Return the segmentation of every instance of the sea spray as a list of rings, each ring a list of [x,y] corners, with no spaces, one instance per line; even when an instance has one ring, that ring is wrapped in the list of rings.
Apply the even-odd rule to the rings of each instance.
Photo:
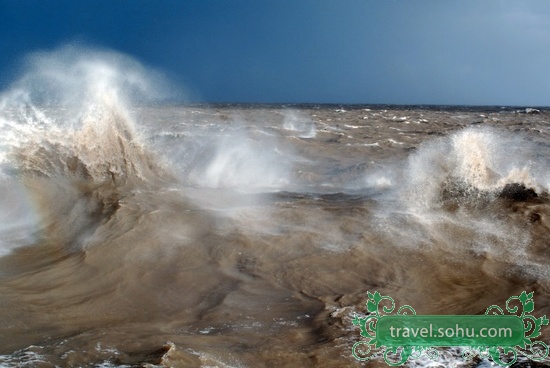
[[[509,184],[520,184],[539,193],[548,192],[547,182],[548,162],[546,156],[548,148],[532,142],[521,136],[493,128],[472,127],[456,132],[449,136],[423,145],[418,151],[409,157],[405,172],[405,185],[403,189],[403,199],[411,206],[432,207],[442,205],[442,196],[461,196],[466,200],[468,196],[495,197]]]
[[[46,101],[21,89],[3,104],[1,146],[5,179],[0,198],[4,254],[0,257],[1,363],[16,366],[28,365],[75,366],[211,365],[338,366],[357,364],[349,352],[360,336],[351,322],[353,312],[364,312],[367,291],[377,290],[403,304],[413,305],[419,314],[477,314],[524,289],[536,291],[538,305],[549,305],[548,236],[547,111],[534,115],[525,124],[516,116],[499,109],[493,129],[466,128],[479,114],[430,108],[400,111],[346,107],[344,113],[330,106],[292,107],[320,128],[312,138],[299,138],[300,132],[284,128],[284,107],[228,105],[168,106],[135,105],[114,79],[74,94],[65,106]],[[110,60],[104,60],[98,76],[113,75]],[[390,116],[407,116],[411,122],[426,118],[424,124],[406,124]],[[74,64],[63,64],[68,76]],[[506,132],[525,128],[522,135]]]
[[[314,138],[317,132],[316,129],[315,124],[310,117],[296,110],[287,109],[283,111],[283,116],[284,120],[283,124],[283,128],[290,131],[297,133],[299,138]]]
[[[24,217],[40,219],[38,224],[34,220],[32,227],[24,229],[36,239],[48,240],[72,249],[80,249],[79,244],[92,232],[96,225],[103,222],[116,211],[123,196],[120,187],[143,187],[162,180],[171,180],[152,153],[143,146],[135,123],[126,106],[160,96],[156,86],[161,79],[151,78],[140,64],[127,57],[113,52],[89,50],[68,46],[50,53],[37,53],[29,57],[24,74],[5,92],[0,95],[0,164],[4,183],[12,192],[17,187],[26,187],[24,199],[33,203]],[[15,216],[4,224],[4,233],[21,222],[21,216]],[[5,202],[3,208],[10,208],[9,202]],[[25,241],[19,245],[30,245]]]
[[[402,166],[394,165],[392,171],[401,180],[386,193],[376,217],[377,228],[380,234],[388,239],[388,243],[398,246],[434,252],[443,252],[455,255],[449,257],[466,257],[470,253],[499,262],[514,263],[523,267],[523,272],[533,275],[549,275],[550,271],[544,262],[524,257],[530,246],[543,240],[532,235],[530,221],[539,218],[537,211],[547,201],[548,191],[546,184],[548,168],[548,148],[532,141],[524,136],[489,127],[469,127],[452,133],[448,136],[425,142],[403,162]],[[499,275],[503,271],[497,268],[489,271]]]

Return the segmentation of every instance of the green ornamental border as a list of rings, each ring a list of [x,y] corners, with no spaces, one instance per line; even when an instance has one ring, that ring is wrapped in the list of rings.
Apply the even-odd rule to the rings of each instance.
[[[419,316],[410,305],[401,306],[394,314],[395,302],[390,296],[383,296],[377,291],[373,293],[368,292],[367,310],[369,314],[364,317],[355,316],[352,323],[360,327],[360,335],[366,340],[356,342],[352,349],[352,356],[359,361],[366,361],[382,353],[386,363],[391,366],[401,366],[410,359],[417,359],[424,353],[427,357],[434,360],[439,357],[439,352],[434,347],[455,346],[465,347],[461,356],[466,360],[471,360],[477,356],[489,358],[501,366],[510,366],[516,362],[519,353],[535,361],[541,361],[549,356],[549,346],[541,341],[532,341],[541,334],[541,327],[550,323],[545,316],[537,318],[528,313],[534,312],[533,292],[528,294],[524,291],[518,296],[511,296],[506,303],[506,315],[503,309],[495,305],[490,306],[483,315],[425,315]],[[511,305],[511,301],[519,301],[521,308]],[[406,338],[398,335],[406,330]],[[387,333],[391,325],[391,336]],[[375,353],[372,348],[380,350]],[[502,332],[502,336],[497,334]]]

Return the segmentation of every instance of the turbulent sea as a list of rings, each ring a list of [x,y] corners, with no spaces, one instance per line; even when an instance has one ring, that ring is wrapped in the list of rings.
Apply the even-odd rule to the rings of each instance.
[[[525,108],[475,107],[288,105],[166,105],[135,102],[125,87],[136,84],[136,76],[119,78],[125,69],[85,58],[52,67],[59,75],[40,69],[41,56],[24,78],[0,95],[0,367],[385,367],[385,362],[378,358],[362,363],[352,357],[352,345],[361,340],[360,329],[351,322],[355,315],[366,315],[367,291],[391,296],[398,305],[412,305],[418,314],[483,314],[490,305],[504,306],[509,296],[534,291],[535,315],[550,315],[550,110],[527,114]],[[459,349],[441,349],[435,362],[424,357],[406,363],[413,367],[491,366],[487,359],[464,362]],[[549,341],[550,334],[543,329],[542,341]],[[149,90],[138,83],[142,95]]]

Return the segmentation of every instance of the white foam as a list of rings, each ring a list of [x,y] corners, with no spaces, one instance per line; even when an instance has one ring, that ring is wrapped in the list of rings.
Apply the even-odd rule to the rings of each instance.
[[[34,351],[32,351],[40,348],[35,346],[30,346],[29,348],[17,351],[12,354],[0,355],[0,368],[27,367],[33,367],[40,366],[45,364],[49,364],[44,356]]]

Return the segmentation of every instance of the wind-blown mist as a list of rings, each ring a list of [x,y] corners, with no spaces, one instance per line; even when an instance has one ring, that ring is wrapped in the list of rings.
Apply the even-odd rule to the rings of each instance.
[[[136,367],[150,365],[178,367],[235,366],[338,366],[355,364],[350,349],[361,337],[351,322],[354,313],[363,313],[368,291],[377,291],[413,306],[419,314],[477,314],[523,290],[534,291],[541,315],[548,309],[550,278],[547,250],[549,239],[548,111],[533,114],[507,109],[416,109],[375,107],[212,105],[180,106],[158,103],[173,96],[165,79],[129,57],[114,52],[67,48],[31,55],[22,76],[0,95],[0,327],[0,364],[8,365]],[[456,351],[442,349],[439,362],[460,361]]]
[[[49,234],[72,248],[77,238],[80,243],[94,217],[114,210],[120,195],[118,186],[132,185],[136,181],[150,182],[166,175],[153,164],[152,154],[143,148],[137,137],[135,124],[128,111],[127,105],[159,96],[155,84],[159,81],[148,77],[141,65],[125,56],[110,52],[97,52],[66,47],[52,53],[41,53],[30,56],[26,73],[7,91],[0,96],[0,138],[2,174],[7,178],[19,178],[5,185],[23,185],[34,204],[31,208],[38,213],[39,223],[32,222],[32,228],[21,230],[32,234]],[[3,224],[9,230],[14,226],[8,221]],[[13,220],[20,222],[16,215]]]
[[[74,46],[65,46],[51,52],[38,52],[28,55],[22,66],[22,74],[11,86],[8,91],[3,91],[2,106],[6,107],[23,104],[28,104],[64,107],[85,108],[103,94],[108,93],[116,94],[120,98],[124,98],[126,103],[145,103],[165,99],[177,91],[161,73],[146,68],[142,64],[128,56],[110,50],[90,49]]]

